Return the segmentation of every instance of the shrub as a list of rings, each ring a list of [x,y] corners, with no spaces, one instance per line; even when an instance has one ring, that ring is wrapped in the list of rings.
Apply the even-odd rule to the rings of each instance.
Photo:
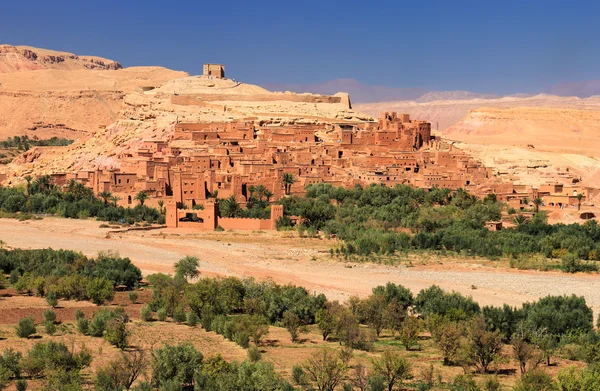
[[[249,348],[247,353],[248,357],[248,361],[249,360],[252,362],[256,362],[260,361],[261,357],[261,353],[259,348],[255,346],[253,346]]]
[[[15,382],[16,390],[19,391],[26,391],[28,385],[26,380],[24,379],[20,379]]]
[[[58,300],[57,296],[55,292],[49,292],[46,296],[46,301],[50,307],[55,308],[58,306]]]
[[[187,321],[187,325],[191,327],[195,327],[198,323],[199,322],[199,318],[197,314],[194,312],[188,312],[186,317]]]
[[[77,309],[75,312],[75,319],[78,320],[85,317],[85,316],[84,312],[80,309]]]
[[[301,365],[294,365],[292,369],[292,381],[297,385],[302,386],[306,384],[307,380],[306,375]]]
[[[556,391],[556,385],[551,376],[544,372],[538,369],[529,372],[523,375],[517,382],[513,390],[516,391]]]
[[[197,277],[200,274],[198,270],[199,262],[199,258],[192,256],[186,256],[180,260],[176,263],[175,263],[174,267],[176,271],[176,276],[177,276],[186,280]]]
[[[297,342],[301,325],[300,318],[293,312],[288,310],[284,313],[283,320],[283,324],[290,334],[292,342]]]
[[[132,304],[135,304],[137,301],[138,300],[138,296],[137,292],[133,291],[130,291],[128,294],[128,298]]]
[[[89,281],[87,288],[87,293],[93,303],[97,305],[101,305],[114,298],[114,290],[112,282],[104,278],[96,278]]]
[[[158,320],[162,322],[166,321],[167,317],[167,312],[165,308],[159,308],[157,312],[157,316]]]
[[[470,374],[460,374],[455,376],[452,383],[453,389],[459,391],[481,391],[477,384],[473,378]]]
[[[106,324],[106,329],[104,333],[104,338],[110,343],[120,349],[123,349],[127,347],[128,338],[129,334],[126,325],[127,319],[121,316],[115,316],[108,320]]]
[[[56,321],[56,313],[52,310],[45,310],[43,314],[44,321],[47,322],[55,323]]]
[[[174,309],[172,317],[174,322],[179,323],[184,323],[186,320],[186,315],[184,310],[182,306],[179,306]]]
[[[425,318],[432,314],[438,314],[444,316],[449,316],[454,320],[461,320],[469,318],[480,312],[480,306],[470,297],[466,297],[457,292],[447,293],[437,286],[432,284],[432,286],[419,292],[415,301],[416,307]]]
[[[88,335],[90,322],[87,318],[83,317],[77,319],[77,327],[79,332],[84,335]]]
[[[27,338],[37,332],[35,324],[33,317],[27,317],[19,320],[18,326],[16,328],[16,335],[21,338]]]
[[[152,320],[152,311],[149,305],[144,305],[140,310],[140,317],[142,321],[148,322]]]
[[[573,332],[581,332],[585,333],[593,329],[593,316],[592,309],[586,305],[585,297],[572,296],[547,296],[534,303],[527,303],[523,305],[523,310],[526,314],[526,321],[532,328],[540,330],[545,329],[549,334],[557,336]]]
[[[160,389],[164,389],[163,385],[169,381],[174,381],[183,386],[189,386],[193,384],[194,378],[194,374],[201,364],[203,360],[203,354],[189,344],[181,344],[176,346],[166,345],[153,351],[154,359],[152,366],[152,382],[155,387],[160,387]]]
[[[45,331],[48,335],[54,335],[56,331],[56,326],[53,322],[47,321],[44,323]]]

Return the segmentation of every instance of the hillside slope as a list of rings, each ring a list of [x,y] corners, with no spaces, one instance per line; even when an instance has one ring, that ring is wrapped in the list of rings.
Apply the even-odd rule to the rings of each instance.
[[[477,157],[497,172],[519,182],[532,184],[548,182],[575,174],[588,185],[594,185],[600,177],[600,110],[545,107],[517,107],[508,109],[492,108],[481,108],[473,111],[442,134],[449,139],[458,141],[458,147]]]
[[[116,120],[125,95],[142,86],[157,86],[171,79],[185,77],[188,73],[175,71],[160,67],[140,67],[122,68],[120,64],[114,61],[92,56],[82,56],[43,49],[2,45],[0,49],[0,140],[15,136],[27,135],[31,138],[36,136],[41,139],[49,138],[54,136],[72,139],[84,138],[94,133],[101,126],[107,126]]]
[[[122,68],[121,64],[115,61],[95,56],[79,56],[72,53],[56,51],[25,46],[15,46],[4,44],[0,44],[0,73],[8,73],[22,71],[46,69],[76,70],[85,69],[96,69],[117,70]]]
[[[550,107],[589,110],[600,110],[600,97],[594,97],[581,99],[576,97],[562,97],[541,94],[530,97],[509,97],[485,99],[484,98],[470,99],[437,100],[428,102],[406,101],[396,101],[362,104],[354,105],[355,109],[374,116],[381,112],[388,111],[395,111],[409,114],[413,117],[432,122],[432,129],[442,131],[456,124],[473,110],[484,107],[504,108],[525,107]]]

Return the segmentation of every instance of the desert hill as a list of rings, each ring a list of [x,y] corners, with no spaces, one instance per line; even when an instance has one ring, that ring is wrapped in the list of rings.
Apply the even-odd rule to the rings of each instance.
[[[547,107],[481,108],[474,110],[456,124],[444,131],[444,137],[461,142],[456,145],[477,157],[497,172],[508,176],[513,180],[531,184],[547,182],[574,173],[590,186],[600,178],[600,111],[594,99],[589,98],[585,109],[576,109],[571,107],[584,107],[580,105],[557,107]]]
[[[78,140],[69,147],[54,148],[42,147],[33,148],[2,170],[13,177],[28,173],[36,175],[87,169],[120,167],[120,157],[136,150],[144,140],[169,140],[176,123],[221,122],[247,118],[270,124],[323,123],[335,121],[372,119],[351,109],[348,94],[337,94],[333,96],[271,92],[261,87],[227,79],[192,76],[162,68],[135,67],[116,70],[62,70],[50,69],[9,73],[0,75],[3,87],[0,91],[0,106],[5,98],[8,104],[3,105],[4,122],[0,122],[0,138],[3,128],[6,136],[18,134],[15,129],[38,135],[42,131],[49,135],[68,132]]]
[[[456,146],[482,161],[485,165],[493,168],[495,173],[508,180],[523,184],[535,185],[569,178],[574,174],[590,185],[600,177],[600,110],[600,97],[594,96],[588,98],[568,97],[541,94],[529,97],[515,96],[489,99],[441,100],[427,102],[405,101],[387,102],[355,105],[356,109],[369,114],[385,111],[396,111],[410,114],[414,118],[419,118],[432,122],[432,130],[438,130],[443,137],[455,141]]]
[[[542,94],[533,96],[510,96],[498,98],[448,99],[443,95],[436,95],[444,99],[425,101],[396,101],[355,104],[355,109],[371,115],[385,111],[395,111],[409,114],[413,117],[422,119],[431,122],[434,130],[442,131],[456,124],[473,110],[485,107],[503,108],[526,107],[545,107],[566,108],[586,110],[600,110],[600,97],[583,98],[573,97],[564,97]]]
[[[8,73],[22,71],[45,69],[59,69],[66,70],[89,69],[96,69],[117,70],[122,68],[121,64],[115,61],[95,56],[79,56],[71,53],[35,48],[27,46],[15,46],[3,44],[0,47],[0,73]]]
[[[116,61],[90,56],[78,56],[73,54],[34,48],[3,45],[0,48],[0,139],[21,135],[36,136],[43,139],[55,136],[71,139],[84,138],[94,133],[101,126],[107,126],[116,120],[125,95],[142,86],[156,86],[170,79],[188,76],[185,72],[174,71],[160,67],[138,67],[124,68]]]

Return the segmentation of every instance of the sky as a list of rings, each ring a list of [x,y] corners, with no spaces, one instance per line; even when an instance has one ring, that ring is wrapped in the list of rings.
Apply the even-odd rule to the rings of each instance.
[[[0,43],[31,46],[99,56],[119,61],[125,66],[159,65],[196,74],[202,73],[202,63],[211,62],[226,64],[226,76],[254,84],[313,84],[341,78],[353,78],[367,84],[409,88],[418,87],[436,90],[463,90],[501,94],[538,92],[558,83],[600,79],[600,1],[511,0],[347,1],[322,0],[282,1],[204,1],[200,0],[164,1],[104,0],[100,1],[31,0],[1,2]]]

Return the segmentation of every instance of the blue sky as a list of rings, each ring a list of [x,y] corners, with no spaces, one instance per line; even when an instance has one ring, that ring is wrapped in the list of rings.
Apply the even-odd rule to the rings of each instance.
[[[26,2],[3,2],[1,8],[0,43],[35,46],[84,54],[92,54],[120,61],[124,66],[143,65],[160,65],[194,74],[200,73],[203,62],[224,62],[229,77],[257,84],[279,83],[310,84],[340,78],[354,78],[368,84],[396,87],[422,87],[437,90],[461,89],[495,93],[536,92],[557,83],[600,79],[600,1],[511,0],[497,1],[327,1],[151,1],[113,0],[91,1],[31,0]]]

